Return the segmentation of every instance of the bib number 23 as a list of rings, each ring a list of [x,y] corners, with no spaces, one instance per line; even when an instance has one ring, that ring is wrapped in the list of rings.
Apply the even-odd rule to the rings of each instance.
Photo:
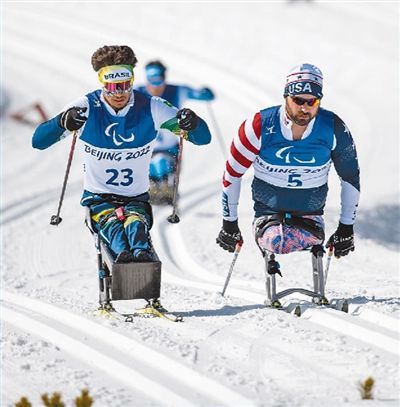
[[[106,184],[116,186],[128,186],[132,184],[133,182],[133,170],[129,168],[119,170],[113,169],[106,169],[105,172],[110,175],[109,179],[106,182]]]

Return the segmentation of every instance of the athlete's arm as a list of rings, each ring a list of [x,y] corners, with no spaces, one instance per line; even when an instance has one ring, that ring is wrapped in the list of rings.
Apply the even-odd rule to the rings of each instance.
[[[340,222],[346,225],[350,225],[354,224],[359,200],[360,190],[360,174],[356,148],[351,133],[343,121],[339,117],[335,115],[334,120],[334,132],[336,144],[332,152],[332,160],[341,181],[341,209]]]
[[[181,94],[180,100],[185,99],[189,99],[205,101],[210,101],[214,99],[215,97],[213,92],[208,88],[195,89],[188,86],[179,86],[179,91]]]
[[[156,129],[158,132],[161,128],[161,125],[171,119],[176,117],[178,109],[163,99],[158,97],[152,97],[151,102],[151,110]],[[211,134],[205,121],[198,116],[199,122],[196,129],[187,132],[187,140],[197,145],[203,145],[208,144],[211,140]]]
[[[245,120],[241,125],[237,134],[234,138],[231,144],[230,153],[226,162],[225,169],[223,176],[223,191],[222,195],[223,215],[223,219],[229,221],[235,221],[238,217],[237,209],[239,201],[241,183],[242,177],[255,160],[259,153],[261,142],[261,117],[259,111],[250,119]]]
[[[80,107],[85,107],[89,109],[89,104],[86,96],[84,96],[67,105],[60,113],[51,119],[39,125],[36,129],[33,135],[32,142],[32,146],[33,148],[42,150],[47,148],[59,141],[67,136],[70,132],[66,131],[60,124],[60,119],[63,112],[73,106]],[[86,114],[87,116],[90,110],[86,110]],[[83,129],[82,127],[80,131]]]

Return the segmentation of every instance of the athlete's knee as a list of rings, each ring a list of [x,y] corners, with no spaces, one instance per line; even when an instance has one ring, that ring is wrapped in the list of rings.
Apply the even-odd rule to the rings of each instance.
[[[123,224],[125,229],[126,229],[131,226],[135,226],[136,228],[140,228],[147,229],[147,221],[144,215],[141,214],[136,212],[127,212],[127,216]]]

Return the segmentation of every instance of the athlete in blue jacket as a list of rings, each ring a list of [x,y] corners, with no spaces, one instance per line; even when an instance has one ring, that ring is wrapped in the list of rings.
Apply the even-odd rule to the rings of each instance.
[[[341,180],[341,213],[337,230],[328,241],[328,245],[333,245],[335,256],[344,256],[354,249],[354,234],[353,230],[360,191],[359,167],[355,146],[350,131],[343,121],[334,113],[321,107],[323,76],[321,70],[310,64],[303,64],[292,69],[288,75],[284,92],[285,104],[261,110],[248,120],[244,121],[232,143],[223,178],[223,225],[216,242],[226,250],[234,251],[236,243],[242,240],[238,224],[237,208],[239,200],[241,179],[246,170],[252,165],[254,169],[254,177],[252,187],[255,215],[253,226],[257,243],[261,248],[273,253],[287,253],[308,248],[322,243],[324,239],[324,223],[322,218],[328,190],[328,174],[332,162]]]
[[[209,88],[195,89],[188,86],[170,84],[166,82],[166,67],[162,62],[158,60],[148,62],[145,67],[146,79],[146,85],[139,86],[134,89],[151,96],[157,96],[166,100],[176,107],[181,108],[188,99],[204,101],[210,101],[214,99],[214,94]],[[152,159],[150,165],[150,179],[159,184],[163,181],[168,184],[168,176],[174,171],[178,152],[178,137],[172,133],[161,129],[158,133]]]
[[[152,261],[148,232],[152,225],[152,215],[149,200],[149,164],[156,141],[157,131],[171,119],[176,118],[177,127],[173,130],[181,137],[195,144],[202,145],[210,142],[211,137],[207,124],[190,109],[179,110],[161,98],[148,96],[132,89],[134,78],[133,70],[138,60],[129,46],[103,46],[92,55],[92,65],[98,76],[103,88],[91,92],[70,104],[57,116],[39,126],[34,133],[32,142],[33,148],[46,149],[66,136],[65,132],[78,131],[78,145],[83,156],[84,188],[81,204],[90,208],[93,222],[102,239],[107,243],[114,254],[117,262]]]

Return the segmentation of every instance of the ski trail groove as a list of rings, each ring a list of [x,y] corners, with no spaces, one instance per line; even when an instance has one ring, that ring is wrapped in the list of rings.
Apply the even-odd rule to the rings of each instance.
[[[399,337],[400,333],[400,320],[390,316],[377,311],[371,309],[367,309],[361,305],[349,303],[349,314],[356,315],[360,318],[370,322],[386,329],[395,332]]]
[[[15,326],[24,331],[27,331],[59,347],[69,354],[82,360],[88,364],[102,370],[108,375],[127,384],[128,386],[145,393],[158,402],[163,403],[168,399],[168,405],[186,405],[195,406],[189,400],[181,397],[163,385],[140,374],[135,368],[131,368],[105,355],[80,341],[73,338],[43,323],[37,321],[19,312],[14,311],[4,306],[1,319],[6,322]]]
[[[316,324],[337,332],[348,337],[351,337],[398,356],[398,350],[400,346],[400,341],[392,336],[389,330],[381,329],[377,332],[378,325],[370,323],[366,323],[355,315],[349,315],[340,311],[332,309],[324,308],[317,309],[313,308],[309,308],[303,312],[302,317]],[[185,278],[172,275],[163,268],[165,279],[168,283],[188,287],[214,292],[218,291],[220,286],[211,282],[192,281]],[[266,299],[265,295],[258,294],[244,289],[230,288],[230,295],[257,303],[262,303]],[[180,269],[185,269],[184,265],[180,265]]]
[[[383,324],[378,324],[379,313],[366,313],[366,318],[361,318],[355,314],[350,315],[337,310],[326,308],[306,308],[301,317],[315,324],[363,342],[398,356],[400,345],[398,331],[393,332],[393,325],[394,319],[381,313]],[[166,247],[166,253],[172,263],[181,270],[192,270],[184,274],[195,274],[197,281],[191,281],[184,277],[171,276],[168,272],[164,273],[169,283],[211,291],[218,291],[221,287],[218,279],[193,260],[185,248],[184,241],[179,232],[179,225],[169,225],[164,219],[155,224],[159,231],[157,245],[160,249]],[[264,303],[266,295],[253,292],[253,287],[243,288],[235,288],[236,284],[229,287],[230,295],[259,303]],[[179,253],[175,254],[169,247],[180,247]],[[193,210],[195,204],[188,206],[188,210]],[[372,321],[368,321],[367,314]]]
[[[302,313],[302,318],[308,319],[317,324],[355,338],[393,354],[399,358],[400,340],[394,336],[391,331],[381,328],[377,325],[363,320],[356,316],[347,314],[336,310],[325,308],[321,309],[309,308]]]
[[[232,405],[254,406],[255,404],[240,394],[160,353],[136,340],[115,332],[87,318],[77,315],[58,307],[30,298],[9,292],[3,292],[3,300],[19,307],[23,307],[31,312],[35,312],[75,330],[99,341],[111,348],[116,348],[118,343],[118,350],[125,350],[130,358],[150,367],[149,371],[159,372],[164,374],[169,382],[172,371],[174,374],[174,389],[178,383],[180,392],[187,388],[210,400],[217,401],[219,405],[233,406]],[[90,347],[76,340],[69,338],[63,333],[47,324],[36,322],[31,318],[11,311],[12,315],[16,317],[15,323],[22,329],[28,329],[35,334],[43,334],[51,342],[53,337],[57,339],[57,343],[65,347],[66,351],[74,352],[73,350],[75,345],[79,346],[80,354],[86,358],[85,349]],[[160,384],[160,392],[165,396],[159,396],[154,390],[154,382],[139,376],[140,381],[145,386],[138,388],[151,396],[165,402],[168,388],[163,391],[164,386]],[[101,368],[104,364],[103,355],[99,352],[92,351],[90,362]],[[179,403],[173,405],[187,405],[189,401],[182,403],[183,398],[175,392],[171,395],[176,400],[180,399]],[[4,311],[2,318],[13,324],[14,319]],[[109,357],[109,361],[117,366],[118,362]],[[117,378],[121,379],[124,375],[117,373]],[[161,374],[158,383],[163,379]],[[125,374],[129,368],[125,366]]]

